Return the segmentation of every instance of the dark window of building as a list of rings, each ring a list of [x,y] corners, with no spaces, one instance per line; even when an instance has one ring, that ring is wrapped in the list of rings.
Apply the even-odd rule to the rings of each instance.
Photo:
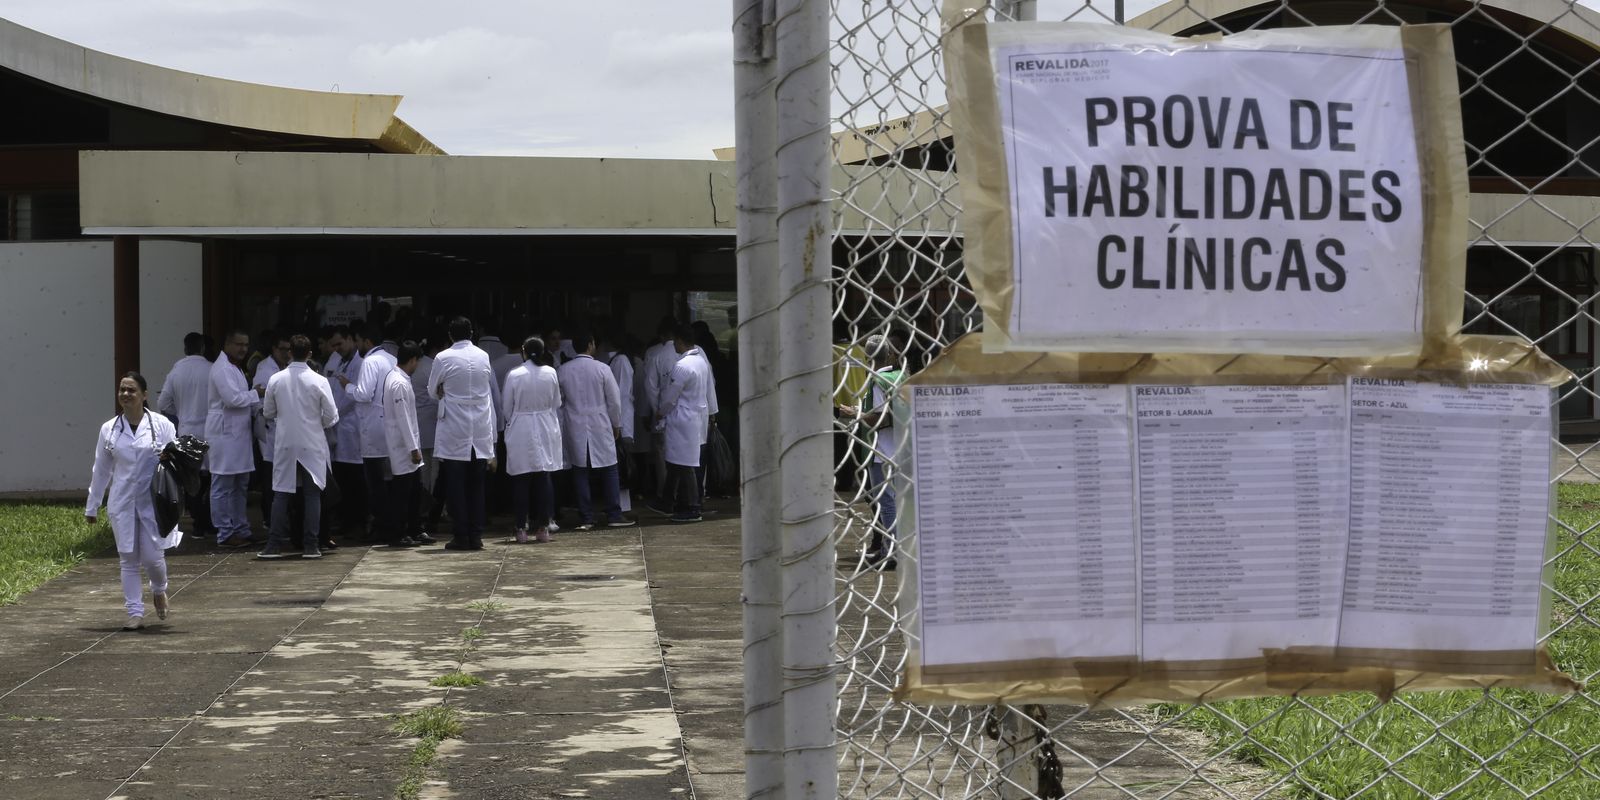
[[[78,195],[74,192],[18,192],[14,193],[0,193],[0,198],[4,198],[5,216],[4,241],[43,241],[81,238]]]

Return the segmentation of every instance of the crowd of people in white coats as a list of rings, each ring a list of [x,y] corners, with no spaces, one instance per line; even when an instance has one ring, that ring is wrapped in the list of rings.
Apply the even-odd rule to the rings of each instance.
[[[159,618],[169,614],[164,555],[176,532],[157,530],[149,486],[164,447],[181,434],[207,441],[206,482],[185,501],[197,535],[213,535],[224,548],[260,547],[257,559],[318,558],[342,539],[399,548],[431,545],[447,510],[453,527],[445,550],[482,550],[491,495],[506,494],[512,517],[507,542],[548,542],[559,529],[560,506],[575,507],[578,531],[633,526],[630,486],[648,499],[647,506],[677,524],[701,521],[705,481],[705,452],[719,408],[712,364],[697,340],[716,350],[705,331],[664,318],[649,349],[628,353],[610,329],[529,336],[514,351],[494,335],[479,336],[467,317],[455,317],[439,335],[395,341],[376,323],[328,327],[317,335],[270,335],[251,358],[251,338],[243,330],[229,333],[215,359],[206,358],[206,336],[189,333],[152,411],[145,378],[131,372],[117,383],[118,414],[100,428],[85,518],[93,524],[109,488],[107,511],[120,556],[128,629],[144,624],[143,571]],[[246,501],[252,475],[260,475],[264,538],[251,529]]]

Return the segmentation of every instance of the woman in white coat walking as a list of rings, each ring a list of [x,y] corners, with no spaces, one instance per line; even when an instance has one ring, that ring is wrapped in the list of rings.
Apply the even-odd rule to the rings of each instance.
[[[553,474],[563,468],[560,410],[562,399],[558,376],[543,340],[536,336],[527,338],[522,345],[523,364],[508,373],[502,395],[503,415],[507,422],[506,434],[507,473],[511,478],[515,526],[512,541],[525,544],[529,541],[530,489],[533,499],[531,514],[535,542],[548,542],[551,538],[548,524],[553,514]]]
[[[146,408],[148,389],[144,376],[132,371],[119,380],[116,397],[121,413],[102,425],[97,441],[85,519],[91,525],[97,521],[100,502],[109,487],[110,495],[106,508],[115,538],[120,561],[122,587],[128,617],[123,630],[141,629],[146,611],[142,595],[141,568],[148,578],[158,618],[166,619],[170,609],[167,594],[167,569],[163,552],[171,543],[172,531],[158,531],[151,485],[164,446],[176,438],[176,428],[167,418]]]

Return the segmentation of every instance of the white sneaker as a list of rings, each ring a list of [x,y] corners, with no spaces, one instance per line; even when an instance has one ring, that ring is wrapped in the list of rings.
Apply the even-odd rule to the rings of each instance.
[[[141,629],[143,626],[143,617],[139,615],[130,615],[121,630],[129,631]]]
[[[551,520],[547,528],[548,532],[553,534],[559,532],[561,529],[559,525],[553,520]]]

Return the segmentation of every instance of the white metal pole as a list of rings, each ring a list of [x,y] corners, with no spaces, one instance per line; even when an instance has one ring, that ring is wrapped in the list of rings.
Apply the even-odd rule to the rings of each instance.
[[[834,800],[837,790],[834,585],[835,562],[832,541],[830,274],[833,242],[828,227],[830,87],[828,51],[829,9],[827,0],[778,0],[775,24],[777,64],[777,132],[780,365],[782,536],[784,775],[785,797],[797,800]]]
[[[733,0],[738,245],[736,253],[739,314],[740,448],[741,467],[746,798],[781,798],[783,794],[783,741],[781,598],[778,453],[778,307],[775,149],[776,145],[775,64],[771,38],[772,0]]]

